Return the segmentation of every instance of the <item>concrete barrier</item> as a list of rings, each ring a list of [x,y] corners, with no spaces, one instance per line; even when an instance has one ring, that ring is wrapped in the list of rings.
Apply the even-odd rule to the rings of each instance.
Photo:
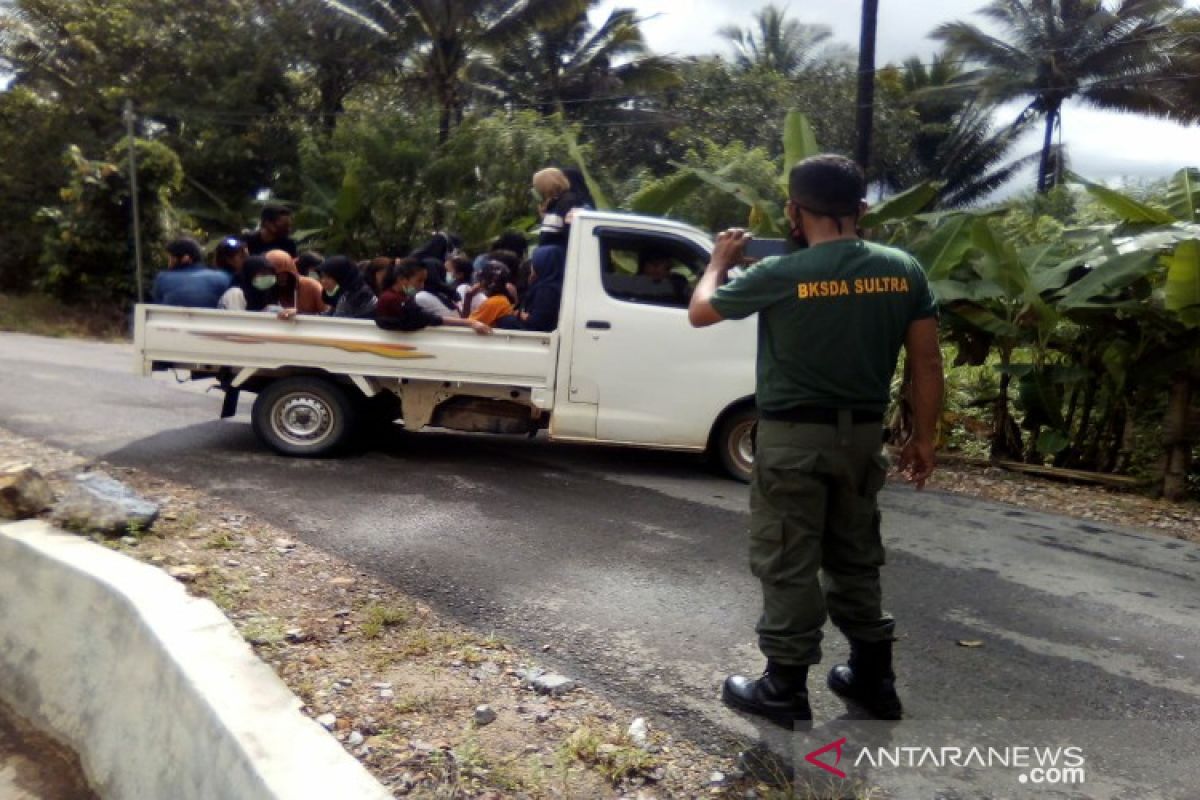
[[[180,584],[161,571],[35,520],[0,526],[0,697],[20,715],[74,749],[96,791],[106,800],[261,800],[268,798],[379,800],[392,796],[320,726],[300,713],[300,702],[266,664],[262,663],[213,603],[189,596]]]

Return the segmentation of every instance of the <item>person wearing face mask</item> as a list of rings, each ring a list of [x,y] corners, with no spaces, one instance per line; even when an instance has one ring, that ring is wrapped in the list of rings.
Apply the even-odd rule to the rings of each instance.
[[[356,264],[344,256],[335,256],[326,260],[319,269],[320,281],[326,295],[334,298],[334,304],[328,313],[328,316],[358,319],[369,319],[373,317],[377,302],[375,294],[367,284]]]
[[[935,469],[934,444],[944,386],[935,301],[920,263],[906,252],[862,240],[857,229],[865,210],[866,179],[860,167],[845,157],[826,155],[801,160],[790,172],[787,212],[794,239],[809,246],[792,254],[762,260],[726,283],[730,270],[742,263],[749,235],[739,228],[718,235],[710,262],[690,301],[689,320],[696,328],[758,314],[757,429],[750,503],[749,567],[762,584],[762,610],[756,630],[767,667],[759,678],[730,675],[722,686],[724,704],[787,727],[813,720],[806,687],[809,668],[821,661],[822,629],[827,616],[850,642],[849,663],[834,666],[825,680],[830,690],[877,718],[895,720],[903,716],[893,665],[895,621],[884,609],[879,572],[885,560],[877,496],[887,480],[888,466],[881,447],[884,416],[901,347],[912,372],[913,434],[899,454],[899,472],[920,490]]]
[[[470,328],[480,335],[488,335],[493,332],[489,326],[479,321],[463,319],[453,312],[443,315],[430,312],[421,307],[414,299],[425,283],[427,268],[420,260],[409,258],[399,262],[389,269],[385,279],[386,288],[380,296],[375,311],[375,321],[380,328],[393,331],[416,331],[427,327],[444,325]]]
[[[218,304],[219,309],[238,311],[250,311],[279,310],[276,287],[277,281],[274,269],[262,256],[249,256],[244,262],[234,285],[223,294]]]
[[[321,283],[314,279],[300,276],[293,257],[281,250],[272,250],[264,256],[274,269],[277,277],[277,295],[283,310],[279,313],[281,319],[290,319],[299,314],[324,314],[328,309],[322,297],[323,292]]]

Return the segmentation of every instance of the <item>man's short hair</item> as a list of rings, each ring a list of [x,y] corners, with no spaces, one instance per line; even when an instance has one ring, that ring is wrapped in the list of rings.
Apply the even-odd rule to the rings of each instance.
[[[202,249],[198,242],[193,239],[185,237],[181,237],[172,241],[166,246],[166,250],[169,255],[176,258],[190,257],[193,264],[200,264],[204,261]]]
[[[853,160],[838,155],[824,154],[802,160],[791,169],[789,180],[790,199],[803,209],[814,214],[839,218],[857,216],[867,190],[865,173]]]
[[[273,204],[265,206],[262,210],[260,218],[262,224],[271,224],[285,216],[291,216],[291,210],[284,206]]]
[[[674,255],[669,251],[660,247],[651,246],[641,249],[638,254],[638,269],[640,273],[649,263],[667,260],[674,261]]]

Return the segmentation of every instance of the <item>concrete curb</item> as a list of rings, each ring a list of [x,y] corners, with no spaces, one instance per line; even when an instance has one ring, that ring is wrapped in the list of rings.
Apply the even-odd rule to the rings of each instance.
[[[262,663],[213,603],[189,596],[181,585],[162,571],[35,520],[0,526],[0,697],[22,716],[74,749],[96,791],[106,800],[169,798],[175,800],[341,798],[381,800],[392,795],[316,723],[300,714],[300,702],[266,664]]]

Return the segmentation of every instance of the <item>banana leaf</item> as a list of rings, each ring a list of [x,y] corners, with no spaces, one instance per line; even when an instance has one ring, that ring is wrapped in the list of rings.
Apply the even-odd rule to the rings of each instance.
[[[598,210],[609,210],[613,208],[601,186],[592,176],[588,168],[576,136],[573,132],[569,132],[567,136],[568,152],[583,176],[586,185]]]
[[[1087,180],[1071,172],[1069,179],[1083,186],[1097,201],[1110,210],[1119,215],[1121,219],[1128,223],[1161,225],[1174,223],[1177,219],[1166,211],[1146,205],[1125,194],[1096,183]]]
[[[1020,335],[1019,328],[986,309],[976,305],[963,303],[961,304],[952,304],[949,308],[950,313],[961,318],[973,326],[995,336],[1007,339],[1017,339]]]
[[[806,115],[797,111],[790,111],[785,118],[783,139],[784,149],[784,159],[782,181],[786,192],[791,168],[804,159],[813,156],[820,154],[820,149],[810,122]]]
[[[1069,309],[1087,305],[1100,298],[1113,295],[1136,281],[1148,276],[1156,269],[1158,258],[1156,252],[1149,250],[1136,250],[1131,252],[1120,254],[1093,267],[1090,272],[1069,287],[1058,303],[1062,308]]]
[[[662,181],[640,192],[631,199],[631,210],[637,213],[658,216],[664,216],[703,185],[703,181],[689,168],[684,168]]]
[[[914,255],[925,268],[930,281],[941,281],[947,279],[955,268],[961,264],[972,247],[971,228],[974,221],[971,216],[964,214],[957,214],[944,219],[933,231],[932,234],[914,249]]]
[[[967,301],[976,302],[992,299],[1002,299],[1007,296],[1005,290],[995,283],[984,280],[965,281],[949,280],[935,280],[928,283],[935,297],[940,304],[947,304],[960,301]]]
[[[1178,220],[1193,223],[1200,222],[1200,169],[1190,167],[1179,171],[1171,179],[1166,200],[1166,204],[1173,216]]]
[[[1010,298],[1021,298],[1026,296],[1030,287],[1028,275],[1022,264],[1015,248],[1003,239],[987,219],[981,219],[976,221],[972,228],[972,243],[982,256],[978,263],[977,268],[983,278],[1001,286]]]
[[[861,221],[861,225],[865,228],[877,227],[888,222],[913,216],[926,209],[938,198],[938,184],[931,182],[923,182],[885,200],[868,211]]]
[[[1164,301],[1167,309],[1177,314],[1179,319],[1188,327],[1200,327],[1200,239],[1181,242],[1172,253],[1161,258],[1167,269],[1167,275],[1164,291]]]

